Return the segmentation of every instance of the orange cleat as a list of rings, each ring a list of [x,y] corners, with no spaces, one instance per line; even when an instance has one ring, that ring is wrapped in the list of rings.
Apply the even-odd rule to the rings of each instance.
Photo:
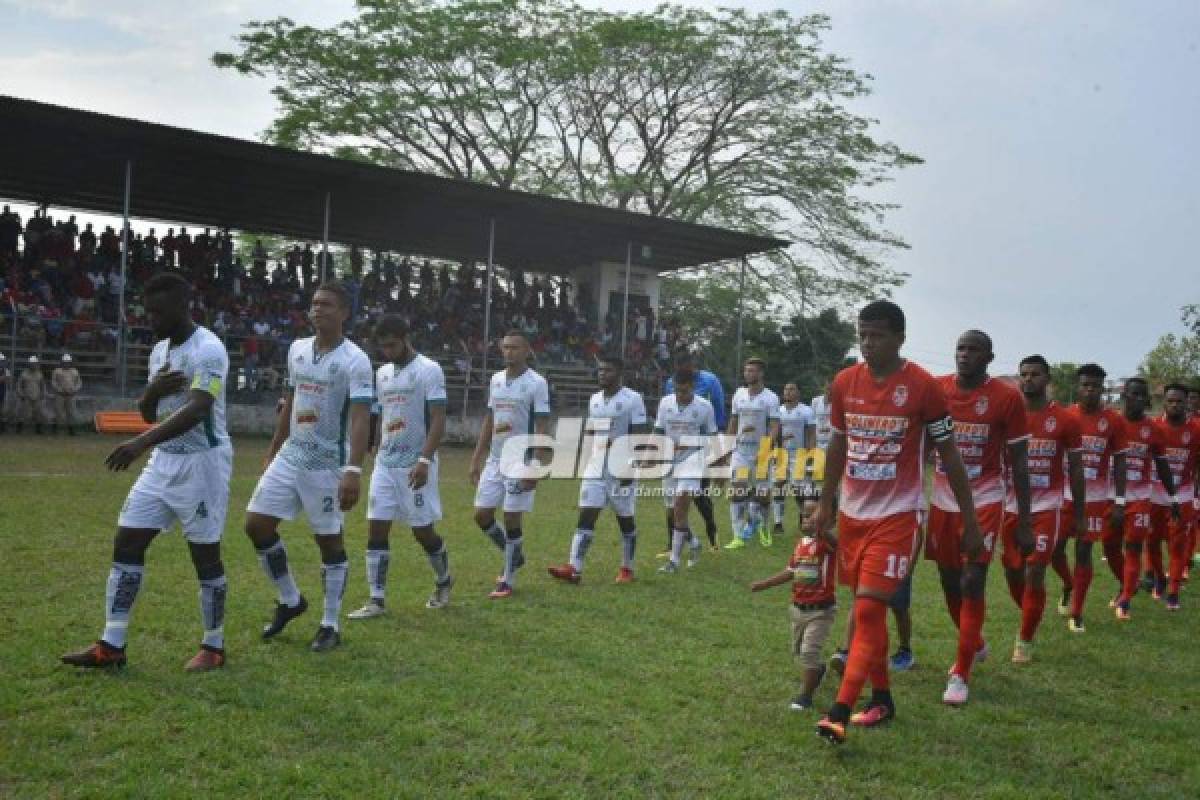
[[[211,671],[223,667],[226,661],[223,649],[202,645],[198,652],[184,667],[185,671],[194,673]]]
[[[578,585],[581,581],[582,575],[570,564],[565,564],[557,566],[552,566],[547,568],[548,573],[553,577],[561,581]]]
[[[489,599],[505,599],[511,597],[513,593],[512,587],[508,584],[500,580],[493,591],[488,594]]]
[[[614,582],[618,584],[626,584],[634,582],[634,574],[631,568],[621,567],[616,577]]]
[[[123,668],[127,662],[124,648],[116,648],[101,639],[85,650],[74,653],[63,654],[60,659],[62,663],[72,666],[87,668]]]
[[[845,724],[833,721],[827,716],[823,716],[816,726],[816,734],[824,739],[831,744],[835,744],[839,745],[844,743],[846,739],[846,728]]]

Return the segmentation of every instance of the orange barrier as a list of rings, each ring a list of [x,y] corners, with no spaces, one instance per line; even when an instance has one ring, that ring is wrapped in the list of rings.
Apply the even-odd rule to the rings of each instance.
[[[94,421],[97,432],[104,434],[139,434],[154,426],[150,423],[145,422],[140,413],[135,411],[105,411],[94,414]]]

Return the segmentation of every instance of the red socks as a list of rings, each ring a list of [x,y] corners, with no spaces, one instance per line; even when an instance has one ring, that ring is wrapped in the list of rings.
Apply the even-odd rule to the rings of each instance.
[[[1146,543],[1147,555],[1147,570],[1153,574],[1156,581],[1161,581],[1165,578],[1162,550],[1162,544],[1161,540],[1155,540]]]
[[[1132,545],[1127,545],[1123,561],[1123,574],[1122,587],[1119,600],[1128,603],[1137,592],[1140,579],[1140,569],[1142,560],[1140,546]]]
[[[859,596],[855,600],[853,609],[855,629],[848,656],[845,671],[837,696],[837,702],[853,709],[866,681],[870,678],[875,689],[883,690],[888,688],[886,666],[888,636],[887,627],[887,605],[879,599]],[[882,681],[882,686],[876,681]]]
[[[1021,621],[1019,637],[1022,641],[1029,642],[1033,641],[1043,616],[1046,603],[1046,590],[1044,586],[1026,585],[1021,608]]]
[[[1103,551],[1108,565],[1118,583],[1123,583],[1124,577],[1124,557],[1122,549],[1122,536],[1109,536],[1102,540]]]
[[[1052,556],[1051,564],[1052,568],[1061,580],[1065,590],[1073,587],[1073,580],[1068,561],[1065,551],[1060,551],[1056,550]]]
[[[1071,615],[1077,618],[1082,617],[1083,610],[1088,590],[1094,574],[1092,566],[1084,566],[1077,563],[1074,572],[1073,589],[1071,601]]]
[[[974,662],[975,656],[982,643],[982,630],[985,618],[986,603],[984,597],[963,597],[961,603],[959,634],[956,663],[953,672],[959,675],[965,680],[969,680],[971,668]]]
[[[1182,532],[1178,532],[1169,539],[1170,567],[1170,573],[1167,594],[1178,594],[1180,590],[1184,568],[1190,562],[1189,549],[1189,534]]]

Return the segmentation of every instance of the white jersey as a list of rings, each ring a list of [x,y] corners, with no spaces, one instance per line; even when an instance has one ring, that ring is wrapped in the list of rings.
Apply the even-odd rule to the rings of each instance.
[[[627,387],[622,387],[611,396],[606,396],[603,391],[594,392],[589,401],[586,431],[594,437],[594,444],[585,473],[587,477],[606,477],[612,475],[605,456],[609,449],[609,445],[628,435],[633,427],[647,424],[647,415],[641,394]]]
[[[771,421],[779,419],[779,401],[777,396],[772,390],[764,388],[756,394],[752,395],[747,387],[741,387],[735,392],[730,412],[737,417],[736,444],[737,453],[745,457],[754,457],[759,449],[761,439],[769,434]]]
[[[207,328],[197,326],[191,337],[173,349],[168,338],[157,342],[150,354],[148,368],[150,382],[165,365],[171,371],[184,372],[188,383],[182,391],[160,398],[157,408],[157,418],[160,422],[185,405],[189,391],[198,390],[211,394],[214,399],[207,417],[183,434],[157,445],[156,450],[173,454],[192,454],[231,444],[226,429],[225,383],[229,365],[227,351],[220,339]]]
[[[550,414],[548,384],[542,376],[532,369],[528,368],[518,376],[510,380],[505,369],[495,373],[489,384],[488,407],[493,417],[493,431],[488,460],[500,461],[505,442],[513,435],[533,434],[535,417]]]
[[[372,403],[374,399],[373,374],[369,359],[357,345],[345,339],[333,349],[318,356],[314,336],[294,341],[289,350],[287,386],[294,391],[289,435],[278,455],[294,467],[307,470],[337,469],[345,463],[350,403]]]
[[[806,430],[810,426],[814,424],[814,417],[813,410],[807,405],[798,402],[795,406],[789,409],[785,404],[780,405],[779,412],[782,446],[789,451],[795,451],[804,447]]]
[[[815,445],[822,450],[826,450],[832,437],[831,414],[831,407],[825,395],[821,395],[813,398],[811,406],[815,428]]]
[[[390,363],[380,367],[376,374],[376,391],[382,410],[381,430],[382,438],[377,459],[383,466],[408,468],[414,466],[421,454],[429,429],[429,406],[447,404],[444,373],[439,364],[423,355],[416,354],[404,366]]]
[[[705,436],[715,434],[717,429],[713,407],[707,400],[697,395],[686,406],[680,407],[675,393],[662,398],[659,404],[655,424],[655,431],[666,435],[676,445],[675,460],[678,463],[686,458],[700,446],[694,442],[689,442],[682,448],[678,447],[686,437]]]

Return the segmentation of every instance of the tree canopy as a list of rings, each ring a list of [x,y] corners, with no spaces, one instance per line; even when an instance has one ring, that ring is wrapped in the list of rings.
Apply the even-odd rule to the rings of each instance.
[[[827,16],[721,9],[714,12],[667,4],[643,13],[619,13],[581,8],[568,0],[359,0],[356,16],[325,30],[281,18],[247,23],[234,52],[213,54],[214,65],[272,78],[280,113],[265,138],[279,144],[626,209],[788,238],[796,246],[751,265],[751,280],[773,290],[762,301],[782,319],[792,310],[833,305],[885,294],[905,277],[884,264],[887,253],[906,244],[883,226],[889,205],[869,198],[870,190],[919,158],[873,136],[875,121],[852,113],[846,106],[869,92],[870,78],[822,47],[821,35],[830,27]]]

